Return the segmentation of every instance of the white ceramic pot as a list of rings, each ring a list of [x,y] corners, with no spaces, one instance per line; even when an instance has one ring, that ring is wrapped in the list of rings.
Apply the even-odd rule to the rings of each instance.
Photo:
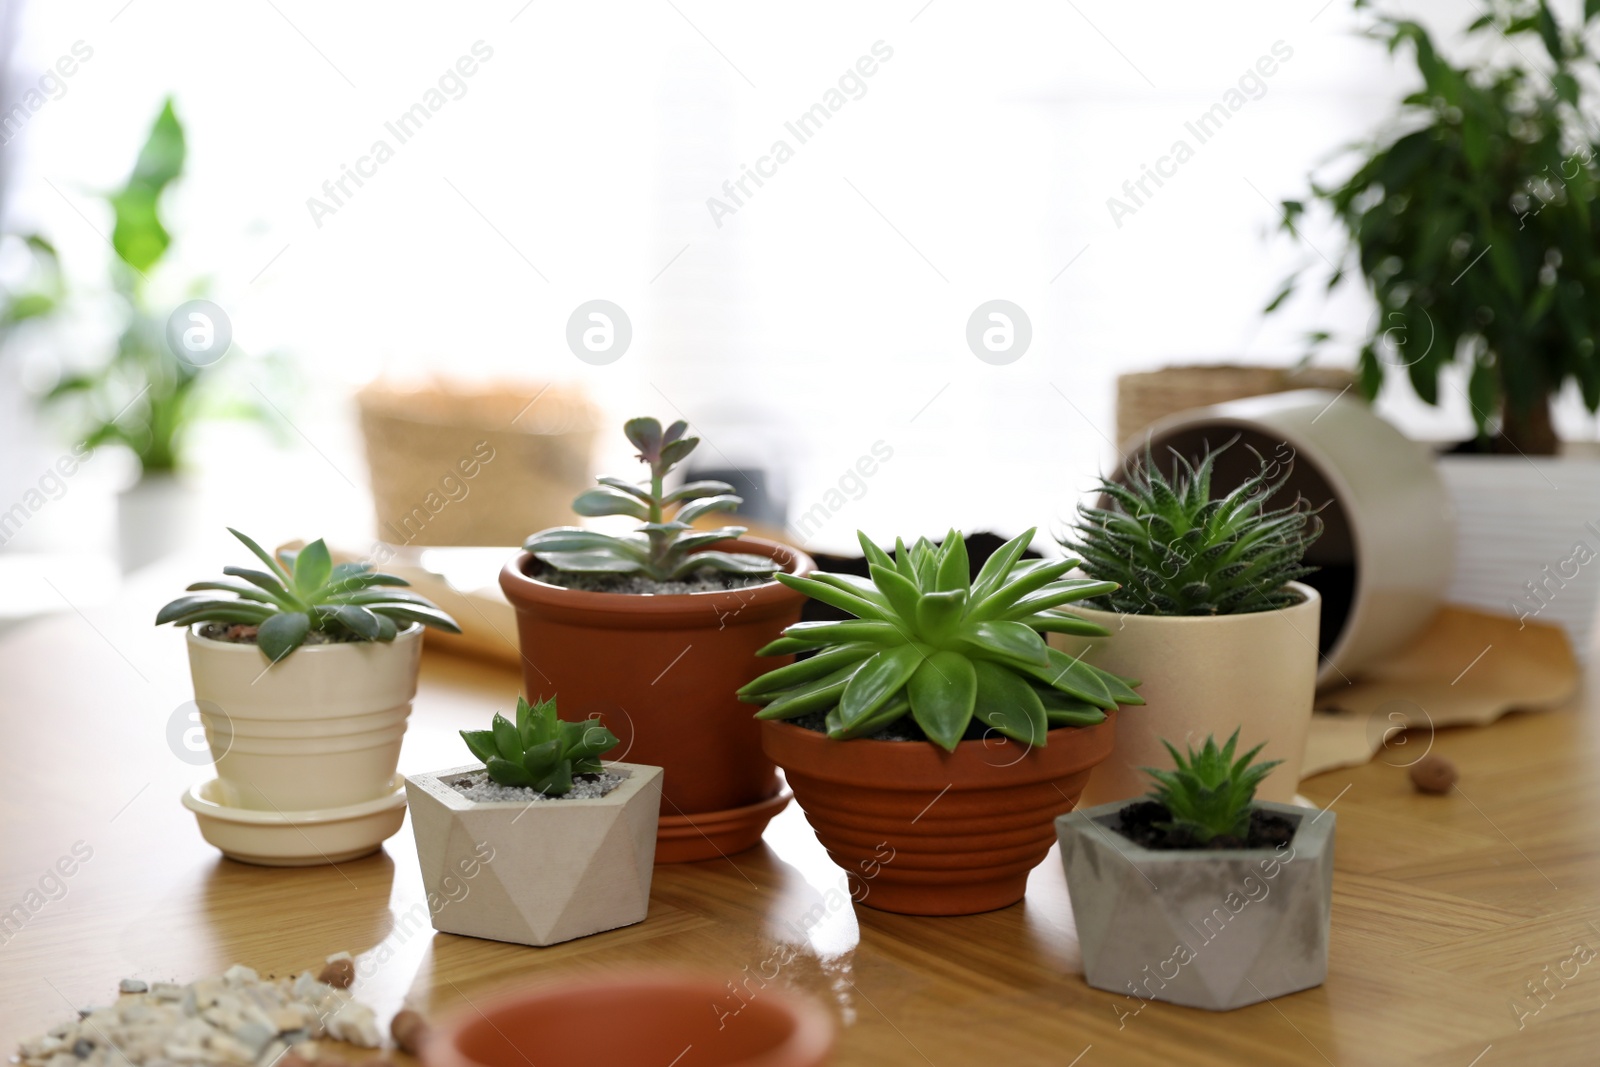
[[[1151,999],[1211,1010],[1230,1010],[1319,985],[1327,978],[1336,815],[1281,805],[1256,804],[1297,822],[1292,840],[1277,849],[1151,850],[1118,834],[1120,803],[1073,811],[1055,820],[1088,985],[1127,997],[1115,1010],[1124,1023]]]
[[[273,666],[256,645],[209,640],[190,629],[188,647],[195,697],[219,775],[213,799],[227,806],[280,813],[339,808],[383,797],[390,791],[417,682],[424,628],[412,623],[391,642],[353,642],[302,646]]]
[[[1274,503],[1287,506],[1298,492],[1314,505],[1323,505],[1324,532],[1305,558],[1322,569],[1306,580],[1323,594],[1321,684],[1346,684],[1366,665],[1406,645],[1433,617],[1452,576],[1456,541],[1454,514],[1429,449],[1401,434],[1358,399],[1326,391],[1305,390],[1234,401],[1188,412],[1155,423],[1148,435],[1157,460],[1167,457],[1169,446],[1192,458],[1237,436],[1242,440],[1219,459],[1213,484],[1217,493],[1233,487],[1261,468],[1250,447],[1279,470],[1293,469],[1287,484]],[[1145,437],[1124,445],[1129,458],[1143,453]]]
[[[1579,657],[1589,658],[1594,645],[1596,616],[1600,608],[1600,459],[1580,456],[1549,457],[1448,455],[1439,457],[1439,468],[1460,520],[1457,568],[1448,594],[1450,601],[1563,627]]]
[[[117,496],[117,534],[118,562],[124,574],[135,571],[166,556],[180,552],[195,544],[197,531],[203,528],[200,518],[200,492],[187,479],[173,474],[147,474]]]
[[[451,784],[470,773],[483,774],[481,764],[407,777],[406,788],[421,872],[434,928],[444,932],[537,946],[548,945],[642,921],[647,916],[663,775],[661,768],[627,763],[604,763],[607,770],[628,777],[603,797],[481,802],[468,800]]]
[[[1304,599],[1290,607],[1275,611],[1217,616],[1147,616],[1098,611],[1073,605],[1065,610],[1110,629],[1110,637],[1092,639],[1052,633],[1050,644],[1113,673],[1138,680],[1145,706],[1122,708],[1116,719],[1116,739],[1112,755],[1093,770],[1079,806],[1092,806],[1139,797],[1149,792],[1151,782],[1142,767],[1171,767],[1163,738],[1183,752],[1186,745],[1200,746],[1209,734],[1221,743],[1238,727],[1240,754],[1259,743],[1267,745],[1257,760],[1279,759],[1283,762],[1256,791],[1261,800],[1291,802],[1297,789],[1315,696],[1320,598],[1313,588],[1293,583]]]

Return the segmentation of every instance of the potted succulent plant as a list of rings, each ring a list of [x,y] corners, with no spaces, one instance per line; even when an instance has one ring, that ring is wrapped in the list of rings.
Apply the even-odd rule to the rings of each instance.
[[[1167,744],[1173,770],[1148,770],[1156,785],[1146,799],[1078,809],[1057,819],[1056,826],[1088,985],[1128,996],[1128,1008],[1116,1011],[1124,1022],[1150,999],[1214,1010],[1228,1010],[1319,985],[1327,975],[1335,813],[1253,800],[1255,791],[1277,761],[1251,765],[1262,745],[1235,759],[1238,730],[1220,750],[1211,736],[1185,757]]]
[[[1563,391],[1594,413],[1600,404],[1600,145],[1589,119],[1596,103],[1592,38],[1600,7],[1584,4],[1581,18],[1562,22],[1545,0],[1493,0],[1476,9],[1464,38],[1465,63],[1452,62],[1416,20],[1378,15],[1370,34],[1393,54],[1411,54],[1421,86],[1407,94],[1381,134],[1345,153],[1339,182],[1311,185],[1311,204],[1325,207],[1348,241],[1330,266],[1329,289],[1343,282],[1367,289],[1377,306],[1358,344],[1361,388],[1369,397],[1401,383],[1428,404],[1461,403],[1470,411],[1478,435],[1440,458],[1441,473],[1460,518],[1458,566],[1449,600],[1565,625],[1579,652],[1588,653],[1600,598],[1600,569],[1582,566],[1600,549],[1591,503],[1600,493],[1600,467],[1591,450],[1563,449],[1552,408]],[[1284,226],[1296,236],[1308,203],[1284,201]],[[1319,331],[1315,343],[1344,341]],[[1269,310],[1289,295],[1293,278]]]
[[[497,713],[489,729],[460,732],[478,764],[407,777],[406,788],[425,890],[449,904],[431,912],[434,927],[441,931],[541,947],[644,920],[647,912],[662,782],[661,768],[600,760],[619,740],[599,722],[560,720],[554,699],[532,705],[519,697],[514,722]],[[470,869],[477,875],[463,894],[448,891]]]
[[[805,574],[814,568],[809,556],[785,545],[745,537],[742,526],[697,530],[690,522],[738,507],[740,499],[726,482],[696,481],[668,490],[666,480],[699,444],[681,420],[664,429],[653,417],[627,422],[624,431],[650,472],[642,484],[608,476],[574,500],[574,511],[583,516],[627,516],[642,525],[622,536],[578,527],[560,527],[534,534],[500,574],[501,587],[515,609],[526,691],[531,699],[559,696],[567,711],[585,718],[595,716],[619,737],[626,757],[666,771],[657,862],[711,859],[753,846],[772,816],[787,803],[772,763],[762,755],[759,728],[742,710],[733,693],[762,670],[755,653],[798,617],[805,597],[772,579],[775,573]]]
[[[1310,571],[1301,561],[1306,548],[1321,533],[1320,518],[1299,499],[1284,508],[1269,505],[1287,477],[1266,466],[1218,499],[1212,499],[1211,476],[1220,448],[1193,462],[1176,451],[1170,479],[1148,452],[1122,472],[1120,481],[1102,480],[1098,502],[1082,504],[1066,550],[1081,558],[1082,573],[1110,587],[1074,610],[1114,635],[1108,639],[1059,633],[1051,643],[1109,671],[1141,678],[1145,712],[1118,720],[1115,752],[1093,773],[1082,798],[1089,806],[1134,797],[1144,791],[1142,768],[1162,758],[1164,737],[1194,740],[1238,722],[1247,743],[1261,743],[1285,766],[1269,799],[1292,800],[1311,719],[1318,669],[1319,594],[1296,580]]]
[[[241,826],[269,819],[332,821],[350,808],[392,798],[399,813],[400,784],[394,780],[400,748],[415,691],[424,625],[459,633],[455,622],[424,598],[401,588],[409,583],[359,562],[334,564],[322,539],[276,558],[243,533],[229,529],[267,568],[224,567],[224,574],[242,581],[201,581],[160,610],[155,623],[185,627],[196,703],[219,778],[190,793],[185,802],[202,815],[202,828],[228,832],[216,822],[234,817]],[[241,847],[239,858],[271,859]],[[305,860],[323,863],[314,848]],[[286,834],[291,843],[304,835]]]
[[[1023,898],[1028,873],[1049,852],[1052,818],[1073,806],[1092,766],[1109,755],[1117,705],[1143,703],[1125,679],[1048,647],[1042,632],[1103,635],[1104,628],[1052,610],[1113,589],[1109,582],[1063,579],[1073,560],[1018,560],[1035,533],[1031,529],[995,551],[974,578],[961,535],[952,530],[940,547],[922,538],[909,549],[900,541],[892,557],[861,534],[871,579],[823,573],[779,576],[784,585],[855,616],[847,621],[799,622],[761,652],[767,656],[812,655],[759,677],[738,692],[741,699],[761,705],[764,750],[782,769],[823,845],[852,879],[856,899],[883,910],[912,914],[969,914],[1007,906]]]

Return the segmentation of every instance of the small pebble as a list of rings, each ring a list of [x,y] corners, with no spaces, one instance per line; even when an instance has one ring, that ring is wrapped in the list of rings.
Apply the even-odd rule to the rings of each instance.
[[[318,976],[318,980],[339,989],[348,989],[355,979],[355,967],[352,958],[347,954],[342,953],[329,958]]]
[[[1431,794],[1443,794],[1448,792],[1458,780],[1458,773],[1453,763],[1444,757],[1436,755],[1427,755],[1410,766],[1409,776],[1414,787],[1420,792]]]
[[[123,994],[141,994],[149,991],[149,986],[145,981],[132,978],[123,978],[119,984],[119,992]]]
[[[72,1050],[74,1056],[80,1059],[87,1058],[92,1052],[95,1046],[93,1042],[86,1038],[80,1038],[75,1043]]]
[[[416,1055],[427,1036],[428,1028],[426,1022],[418,1012],[410,1009],[404,1009],[395,1015],[391,1024],[391,1036],[400,1050],[412,1055]]]

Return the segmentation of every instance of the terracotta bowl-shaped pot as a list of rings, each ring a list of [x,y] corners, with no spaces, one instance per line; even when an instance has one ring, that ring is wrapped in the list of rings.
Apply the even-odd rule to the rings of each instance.
[[[856,902],[902,914],[955,915],[976,913],[1010,906],[1024,897],[1028,873],[1044,859],[1055,839],[1053,820],[1073,807],[1093,768],[1112,753],[1117,712],[1096,726],[1051,730],[1045,746],[1035,748],[999,737],[961,742],[953,753],[925,741],[830,740],[825,734],[782,722],[762,721],[764,750],[780,766],[821,843],[848,875]]]
[[[834,1036],[833,1020],[816,1005],[770,986],[756,990],[749,1000],[733,998],[727,982],[712,976],[664,972],[611,979],[555,985],[509,994],[491,1003],[466,1007],[434,1031],[421,1053],[425,1067],[594,1067],[606,1064],[672,1067],[819,1067],[830,1059]]]
[[[637,595],[570,590],[531,578],[532,556],[523,552],[509,562],[500,575],[501,586],[516,612],[525,690],[530,699],[557,697],[564,719],[597,716],[621,741],[610,758],[664,768],[658,863],[714,858],[753,846],[778,807],[779,785],[772,762],[762,754],[760,729],[750,706],[737,700],[735,691],[765,671],[789,662],[791,657],[758,658],[754,653],[799,619],[806,596],[775,581],[742,589],[673,595]],[[815,568],[810,556],[779,543],[746,538],[709,547],[764,556],[781,562],[788,573],[805,574]],[[727,813],[740,808],[732,834],[725,816],[697,832],[682,832],[698,813]]]

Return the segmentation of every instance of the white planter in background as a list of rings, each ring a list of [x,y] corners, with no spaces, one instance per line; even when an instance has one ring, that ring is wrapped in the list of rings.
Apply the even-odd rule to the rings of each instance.
[[[175,474],[147,474],[117,496],[118,563],[124,575],[192,545],[199,527],[200,497],[198,490],[187,480]]]
[[[604,768],[627,778],[603,797],[479,802],[467,799],[451,784],[469,774],[483,774],[483,766],[473,764],[406,778],[406,786],[422,879],[429,900],[442,902],[430,910],[435,930],[540,947],[642,921],[647,915],[655,852],[663,773],[660,767],[607,762]]]
[[[1214,616],[1121,615],[1072,605],[1064,610],[1110,629],[1111,637],[1087,638],[1051,633],[1049,643],[1100,668],[1141,681],[1138,691],[1147,704],[1122,709],[1116,719],[1116,742],[1111,756],[1095,768],[1078,804],[1082,808],[1136,798],[1148,793],[1152,782],[1141,768],[1172,766],[1163,738],[1183,752],[1188,744],[1198,748],[1209,734],[1222,744],[1237,727],[1240,731],[1238,754],[1265,742],[1257,761],[1284,760],[1257,788],[1259,799],[1289,804],[1295,795],[1312,715],[1318,668],[1319,596],[1313,588],[1293,583],[1305,599],[1290,607],[1276,611]]]
[[[1447,597],[1452,602],[1563,627],[1577,655],[1588,659],[1594,642],[1596,617],[1600,609],[1600,458],[1582,456],[1536,457],[1489,455],[1449,455],[1439,457],[1438,466],[1459,518],[1457,566]]]
[[[195,697],[219,775],[213,800],[228,807],[285,813],[339,808],[380,798],[392,792],[400,749],[417,683],[424,628],[414,623],[389,643],[357,642],[302,646],[273,666],[256,645],[209,640],[190,630],[187,640]]]

